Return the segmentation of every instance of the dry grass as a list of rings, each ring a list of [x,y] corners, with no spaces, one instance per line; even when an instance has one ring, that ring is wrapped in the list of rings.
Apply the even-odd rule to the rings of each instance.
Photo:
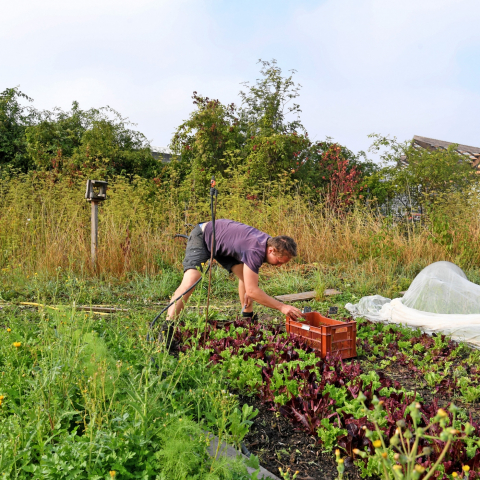
[[[447,232],[435,233],[431,223],[423,226],[394,225],[363,206],[341,218],[321,205],[310,205],[299,195],[285,195],[285,183],[279,182],[269,189],[268,198],[260,192],[255,200],[247,200],[240,181],[227,195],[220,194],[217,209],[217,218],[230,218],[250,224],[273,235],[286,234],[296,239],[300,252],[299,263],[313,264],[324,275],[333,275],[337,278],[356,277],[367,284],[373,280],[384,286],[398,283],[398,277],[412,277],[423,267],[437,260],[450,260],[468,268],[480,265],[480,256],[477,247],[480,237],[480,223],[477,215],[473,216],[471,206],[463,209],[457,206],[448,218]],[[84,180],[55,179],[48,175],[41,178],[29,175],[0,182],[0,267],[4,270],[20,266],[24,272],[55,272],[58,267],[86,275],[93,274],[90,262],[90,206],[84,199]],[[108,199],[100,208],[100,231],[98,259],[98,272],[121,278],[133,272],[156,274],[167,264],[180,263],[185,242],[173,239],[174,233],[184,233],[184,204],[175,190],[159,190],[154,184],[142,179],[129,180],[120,178],[109,186]],[[190,203],[187,221],[192,224],[208,218],[208,201],[201,199],[195,204]],[[332,278],[326,283],[334,287]]]

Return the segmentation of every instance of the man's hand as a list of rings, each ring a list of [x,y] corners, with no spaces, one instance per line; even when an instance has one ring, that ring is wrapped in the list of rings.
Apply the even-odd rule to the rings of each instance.
[[[297,320],[299,316],[300,317],[304,317],[304,314],[297,308],[293,306],[289,305],[283,304],[280,310],[285,316],[288,316],[294,320]]]
[[[243,266],[243,278],[245,285],[245,291],[244,300],[254,301],[270,308],[273,308],[279,311],[295,320],[304,316],[298,308],[284,304],[281,302],[269,296],[258,287],[258,274],[254,272],[245,264]]]

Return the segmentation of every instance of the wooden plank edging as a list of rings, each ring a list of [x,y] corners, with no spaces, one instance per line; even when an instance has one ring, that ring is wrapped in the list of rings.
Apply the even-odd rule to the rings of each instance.
[[[310,291],[308,292],[299,293],[295,294],[291,294],[275,296],[274,298],[280,301],[285,302],[302,301],[314,299],[316,296],[316,291]],[[326,289],[324,293],[325,296],[331,296],[341,294],[341,292],[337,290],[333,289]]]

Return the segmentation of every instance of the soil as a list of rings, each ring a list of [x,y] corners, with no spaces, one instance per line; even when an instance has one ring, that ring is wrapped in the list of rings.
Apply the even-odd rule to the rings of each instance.
[[[317,440],[304,432],[296,429],[288,419],[278,416],[256,397],[239,396],[240,405],[247,404],[257,408],[259,412],[244,441],[245,445],[249,451],[259,457],[261,465],[275,475],[279,476],[279,467],[285,471],[290,468],[292,476],[295,471],[299,471],[297,480],[331,480],[336,479],[338,475],[335,458],[332,453],[322,453],[322,449]],[[360,480],[361,476],[357,467],[353,466],[345,471],[344,478],[350,480]]]
[[[409,368],[401,365],[394,364],[381,371],[386,377],[397,381],[408,391],[416,392],[423,400],[423,403],[430,403],[437,399],[438,407],[446,407],[453,402],[456,406],[466,410],[473,420],[480,423],[480,403],[466,403],[454,392],[439,392],[429,386],[424,379],[415,377]],[[452,377],[447,375],[447,379]],[[379,369],[376,373],[380,373]],[[362,360],[361,356],[359,359]]]
[[[242,405],[246,403],[257,408],[259,412],[244,442],[248,450],[259,457],[261,465],[271,472],[279,476],[279,466],[285,471],[290,468],[291,472],[299,471],[297,480],[312,480],[317,479],[328,480],[337,478],[337,472],[335,458],[333,453],[322,453],[322,448],[314,437],[309,436],[304,432],[295,428],[289,420],[281,416],[277,416],[275,412],[270,409],[270,405],[262,404],[258,398],[239,395],[239,400]],[[468,404],[462,403],[461,399],[445,393],[438,393],[426,384],[424,380],[413,376],[411,370],[407,367],[396,364],[376,372],[382,372],[385,377],[398,381],[405,389],[415,392],[421,396],[424,402],[433,402],[436,398],[439,407],[445,407],[452,401],[458,406],[467,410],[471,416],[473,420],[480,421],[480,403]],[[345,478],[349,480],[361,480],[360,472],[357,467],[353,466],[345,470]],[[356,359],[364,364],[365,358],[360,357]]]

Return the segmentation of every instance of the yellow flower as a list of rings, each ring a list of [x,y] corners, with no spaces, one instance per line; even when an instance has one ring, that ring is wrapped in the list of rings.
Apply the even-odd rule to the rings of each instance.
[[[11,328],[7,328],[7,332],[11,332]]]
[[[465,464],[462,468],[463,471],[468,472],[469,472],[470,468],[470,466],[466,465]]]
[[[397,471],[400,471],[402,468],[402,466],[400,465],[394,465],[392,468]]]
[[[21,342],[15,342],[14,341],[13,346],[17,348],[21,346]]]
[[[458,473],[457,472],[453,472],[452,475],[453,478],[457,478],[458,477]]]
[[[443,418],[448,416],[448,415],[444,409],[440,408],[437,413],[440,417],[444,417]]]
[[[376,440],[373,442],[373,446],[376,448],[380,448],[382,445],[382,444],[381,440]]]
[[[114,478],[116,474],[116,471],[112,471],[114,470],[110,471],[109,473],[112,479],[113,478]]]
[[[425,471],[425,467],[422,466],[418,464],[416,464],[414,468],[418,473],[423,473]]]

